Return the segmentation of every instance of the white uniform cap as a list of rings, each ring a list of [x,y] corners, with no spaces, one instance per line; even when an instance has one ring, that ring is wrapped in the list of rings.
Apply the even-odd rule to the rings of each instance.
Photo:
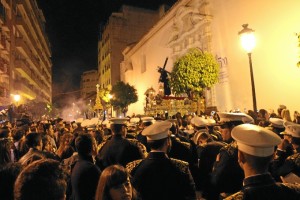
[[[140,118],[136,117],[130,119],[130,123],[139,123],[140,122]]]
[[[76,123],[82,123],[84,119],[82,118],[78,118],[77,120],[76,118]]]
[[[229,122],[240,121],[246,124],[252,124],[254,123],[254,119],[251,116],[244,113],[235,113],[223,112],[219,112],[218,114],[220,118],[220,122]]]
[[[152,117],[143,117],[141,118],[142,122],[153,122],[156,120]]]
[[[99,119],[97,118],[93,118],[89,121],[91,121],[90,124],[91,125],[98,125],[99,121]]]
[[[168,137],[170,134],[169,128],[170,129],[172,125],[170,122],[166,121],[159,121],[147,127],[142,131],[142,135],[146,136],[147,138],[147,140],[159,140]]]
[[[201,117],[195,116],[195,117],[191,119],[191,123],[195,125],[193,126],[200,127],[205,127],[207,123],[207,120]]]
[[[291,125],[287,126],[291,129],[291,133],[292,137],[299,138],[300,138],[300,125],[298,124],[294,124],[296,125]]]
[[[86,119],[82,121],[81,125],[82,127],[86,127],[90,125],[90,123],[91,123],[89,119]]]
[[[127,118],[112,118],[108,121],[110,121],[110,124],[116,124],[127,125],[129,119]]]
[[[272,155],[274,152],[274,147],[279,144],[280,144],[281,140],[281,139],[277,134],[272,131],[262,127],[256,125],[250,124],[243,124],[233,128],[232,133],[231,131],[232,138],[236,140],[237,142],[238,149],[241,151],[254,156],[262,157],[266,157]]]
[[[250,116],[244,113],[234,113],[224,112],[219,112],[221,113],[218,113],[219,118],[220,116],[220,122],[227,122],[240,121],[244,123],[254,123],[254,119]]]
[[[107,126],[105,127],[110,128],[110,121],[107,119],[105,119],[105,120],[101,122],[101,124]]]
[[[292,122],[286,121],[285,120],[283,124],[285,128],[286,129],[282,132],[279,133],[282,135],[292,135],[293,133],[291,127],[292,129],[292,125],[298,125]]]
[[[216,125],[216,121],[214,119],[208,118],[209,119],[205,119],[207,120],[207,124],[208,126],[212,126]]]
[[[279,118],[270,118],[269,121],[271,122],[271,126],[277,128],[284,128],[284,120]]]

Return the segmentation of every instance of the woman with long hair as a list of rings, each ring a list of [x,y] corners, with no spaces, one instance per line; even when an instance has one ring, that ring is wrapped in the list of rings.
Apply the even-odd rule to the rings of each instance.
[[[111,165],[103,170],[98,183],[95,200],[136,200],[137,198],[136,192],[134,188],[132,186],[130,180],[130,176],[129,174],[123,166],[119,165]]]
[[[13,145],[12,140],[11,140],[7,138],[0,138],[0,167],[2,167],[11,162],[12,162],[10,154],[11,152],[11,146]]]

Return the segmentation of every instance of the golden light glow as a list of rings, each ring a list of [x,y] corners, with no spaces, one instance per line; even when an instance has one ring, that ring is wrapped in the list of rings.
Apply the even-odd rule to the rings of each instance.
[[[14,96],[14,100],[17,102],[19,102],[21,98],[21,96],[17,94],[15,95]]]
[[[247,53],[251,53],[254,48],[256,44],[256,42],[255,37],[253,33],[247,33],[249,34],[245,34],[241,35],[240,40],[241,40],[241,44],[243,48]]]
[[[247,53],[251,53],[254,48],[256,44],[256,40],[254,34],[254,30],[248,28],[248,24],[245,24],[241,26],[243,26],[243,30],[239,32],[241,44],[243,48]]]

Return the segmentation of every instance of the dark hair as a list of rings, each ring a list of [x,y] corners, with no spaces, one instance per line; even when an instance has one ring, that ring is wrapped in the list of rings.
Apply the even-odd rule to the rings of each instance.
[[[22,165],[19,163],[10,163],[8,164],[2,168],[0,168],[0,186],[1,184],[0,190],[0,194],[1,198],[8,200],[13,200],[14,198],[14,183],[22,169]]]
[[[143,126],[147,126],[145,127],[152,125],[154,123],[150,121],[144,121],[146,122],[142,122]]]
[[[113,133],[116,134],[122,134],[122,127],[126,125],[122,124],[111,124],[110,127]]]
[[[269,163],[270,163],[273,158],[273,155],[272,155],[265,157],[260,157],[251,155],[244,152],[242,152],[244,156],[247,161],[248,164],[258,172],[264,172],[268,170]]]
[[[300,147],[300,138],[292,137],[291,143],[297,145],[299,145]]]
[[[76,138],[75,143],[76,148],[79,155],[88,155],[92,152],[93,146],[93,139],[91,135],[86,133],[80,135]]]
[[[0,138],[0,168],[3,164],[4,165],[10,162],[11,162],[10,151],[12,143],[12,141],[10,139],[6,138]]]
[[[147,143],[151,149],[156,150],[162,148],[160,147],[164,147],[163,146],[168,139],[170,137],[166,137],[168,138],[164,138],[159,140],[147,140]]]
[[[6,127],[4,127],[0,129],[0,138],[7,138],[9,136],[10,130]]]
[[[130,179],[130,176],[126,169],[123,166],[119,165],[111,165],[103,170],[99,179],[97,188],[95,200],[110,200],[109,190],[112,188],[113,188],[126,182],[129,177]],[[135,198],[136,194],[135,190],[132,187],[133,195],[133,199]]]
[[[19,129],[14,132],[13,133],[13,137],[14,141],[18,141],[25,135],[25,131],[21,129]]]
[[[51,159],[44,159],[33,162],[29,165],[21,172],[16,181],[14,191],[15,196],[15,200],[41,199],[48,200],[57,200],[64,199],[67,185],[66,180],[66,174],[64,170],[61,166],[59,162]]]
[[[25,142],[28,148],[31,148],[39,146],[41,141],[42,141],[42,138],[40,133],[33,132],[26,135],[26,137]]]
[[[188,125],[188,124],[187,120],[182,120],[182,126],[185,127]]]

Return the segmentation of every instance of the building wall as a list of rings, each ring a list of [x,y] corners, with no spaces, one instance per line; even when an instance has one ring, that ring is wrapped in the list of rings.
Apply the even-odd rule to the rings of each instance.
[[[234,109],[247,110],[252,109],[252,100],[249,64],[247,53],[242,50],[239,41],[238,33],[242,28],[242,24],[249,23],[249,27],[255,30],[255,34],[257,38],[257,45],[252,54],[257,102],[258,109],[263,108],[270,110],[276,110],[280,104],[285,104],[290,110],[292,114],[294,110],[300,110],[300,106],[296,100],[298,96],[296,91],[300,91],[300,84],[297,84],[300,76],[300,69],[296,66],[299,56],[299,51],[296,34],[300,32],[298,23],[300,19],[298,12],[300,2],[293,0],[284,1],[258,0],[246,2],[230,0],[226,1],[208,0],[182,0],[177,2],[165,16],[134,46],[129,46],[123,51],[124,59],[121,65],[121,71],[124,75],[123,80],[133,85],[138,89],[139,101],[129,107],[129,113],[142,113],[145,102],[144,91],[152,86],[157,92],[159,88],[157,66],[162,66],[166,57],[170,57],[166,69],[172,72],[173,62],[190,48],[196,47],[213,53],[220,64],[220,79],[218,84],[206,93],[206,106],[217,106],[219,111],[228,111]],[[144,63],[146,71],[140,72]]]
[[[80,90],[81,98],[87,100],[86,98],[87,98],[92,95],[96,94],[96,86],[98,83],[98,71],[96,70],[92,70],[84,72],[81,76]]]
[[[136,42],[151,28],[154,23],[158,21],[159,17],[158,11],[149,10],[145,9],[128,6],[123,6],[120,12],[116,13],[112,13],[106,25],[102,29],[100,34],[100,38],[98,44],[98,61],[99,81],[102,88],[110,87],[120,80],[120,64],[123,59],[122,51],[126,46]]]
[[[2,44],[0,54],[2,61],[4,60],[8,61],[7,65],[8,85],[8,89],[5,96],[6,100],[3,99],[3,104],[8,104],[12,102],[11,95],[16,94],[21,95],[21,103],[25,103],[29,100],[33,100],[37,101],[50,103],[52,99],[52,75],[51,68],[52,68],[50,44],[45,32],[45,20],[42,12],[39,8],[35,0],[1,0],[1,3],[4,8],[1,13],[5,15],[1,24],[1,38]],[[2,72],[1,79],[4,76]]]

